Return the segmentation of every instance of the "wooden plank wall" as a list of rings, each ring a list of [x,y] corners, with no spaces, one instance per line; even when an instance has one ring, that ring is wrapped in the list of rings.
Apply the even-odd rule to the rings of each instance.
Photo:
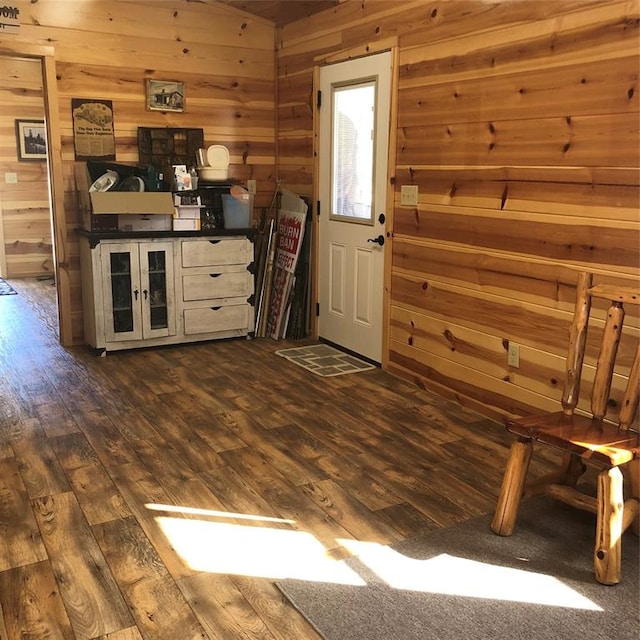
[[[0,224],[2,228],[0,232],[0,275],[7,278],[31,277],[53,273],[52,237],[46,161],[18,161],[15,119],[37,120],[44,119],[43,79],[41,65],[38,60],[10,57],[0,57]],[[6,172],[17,174],[18,183],[5,183]]]
[[[390,223],[393,231],[389,342],[386,346],[387,369],[494,415],[524,413],[558,406],[568,326],[574,299],[575,269],[586,265],[604,275],[638,277],[639,251],[639,4],[637,0],[437,1],[347,1],[336,8],[284,27],[278,34],[278,120],[279,174],[286,186],[311,195],[313,180],[313,129],[312,78],[314,64],[339,59],[344,52],[366,53],[395,40],[399,47],[398,119],[395,176],[395,207]],[[418,207],[400,207],[400,184],[417,184],[420,192]],[[507,366],[508,342],[520,344],[520,368]]]
[[[74,178],[74,155],[71,104],[72,98],[106,99],[113,101],[117,162],[137,164],[137,127],[203,127],[206,145],[225,144],[231,153],[230,176],[243,181],[250,178],[257,180],[256,211],[269,205],[274,188],[275,156],[275,74],[274,29],[272,24],[211,0],[192,2],[185,0],[117,0],[81,3],[74,0],[23,0],[16,3],[20,10],[21,29],[18,36],[0,36],[0,44],[10,39],[30,45],[53,46],[56,64],[62,143],[68,261],[61,267],[67,271],[71,287],[71,309],[74,342],[81,343],[83,339],[78,243],[74,231],[80,222]],[[185,83],[185,113],[150,112],[145,109],[145,78],[179,80]]]

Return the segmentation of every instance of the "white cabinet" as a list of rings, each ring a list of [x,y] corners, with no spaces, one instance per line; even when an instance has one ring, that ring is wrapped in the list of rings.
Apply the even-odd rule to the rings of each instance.
[[[247,236],[215,237],[170,237],[126,240],[102,237],[98,234],[86,233],[81,240],[81,265],[85,339],[92,347],[113,350],[249,335],[254,326],[253,290],[253,244]]]
[[[254,329],[254,311],[251,301],[254,289],[254,280],[250,269],[253,262],[253,244],[245,237],[206,238],[182,238],[179,262],[179,288],[182,295],[179,304],[178,323],[185,336],[228,337],[247,334]]]

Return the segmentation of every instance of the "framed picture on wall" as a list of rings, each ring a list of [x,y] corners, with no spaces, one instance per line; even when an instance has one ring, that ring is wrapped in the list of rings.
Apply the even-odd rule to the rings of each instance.
[[[184,112],[185,108],[184,83],[175,81],[167,81],[146,79],[146,102],[147,110],[154,111]]]
[[[46,129],[44,120],[15,120],[17,151],[19,161],[39,161],[46,160],[47,156],[46,137]]]

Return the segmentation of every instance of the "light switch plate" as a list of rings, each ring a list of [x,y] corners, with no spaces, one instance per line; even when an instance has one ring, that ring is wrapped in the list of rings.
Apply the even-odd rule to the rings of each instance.
[[[256,194],[257,187],[256,180],[252,179],[248,179],[250,180],[247,180],[247,189],[250,194]]]
[[[5,175],[5,183],[8,184],[17,184],[18,182],[18,177],[17,173],[13,172],[6,172]]]
[[[418,202],[418,185],[401,185],[400,196],[401,194],[401,200],[400,204],[404,206],[417,206]]]
[[[515,368],[519,368],[519,357],[520,359],[519,345],[510,341],[508,347],[508,352],[507,356],[508,365]]]

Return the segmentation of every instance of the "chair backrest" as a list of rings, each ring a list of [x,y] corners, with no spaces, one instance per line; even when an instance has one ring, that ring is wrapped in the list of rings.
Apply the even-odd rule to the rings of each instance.
[[[640,305],[640,286],[636,282],[633,287],[628,285],[622,286],[600,284],[593,286],[593,274],[582,272],[578,276],[574,317],[570,330],[570,337],[562,404],[564,412],[569,415],[573,413],[578,403],[581,379],[586,346],[587,333],[593,298],[605,299],[609,301],[609,307],[602,335],[591,399],[591,411],[595,419],[603,420],[606,416],[616,361],[625,315],[625,305]],[[640,394],[639,368],[640,364],[640,341],[635,352],[619,413],[619,426],[623,429],[629,429],[637,412]]]

